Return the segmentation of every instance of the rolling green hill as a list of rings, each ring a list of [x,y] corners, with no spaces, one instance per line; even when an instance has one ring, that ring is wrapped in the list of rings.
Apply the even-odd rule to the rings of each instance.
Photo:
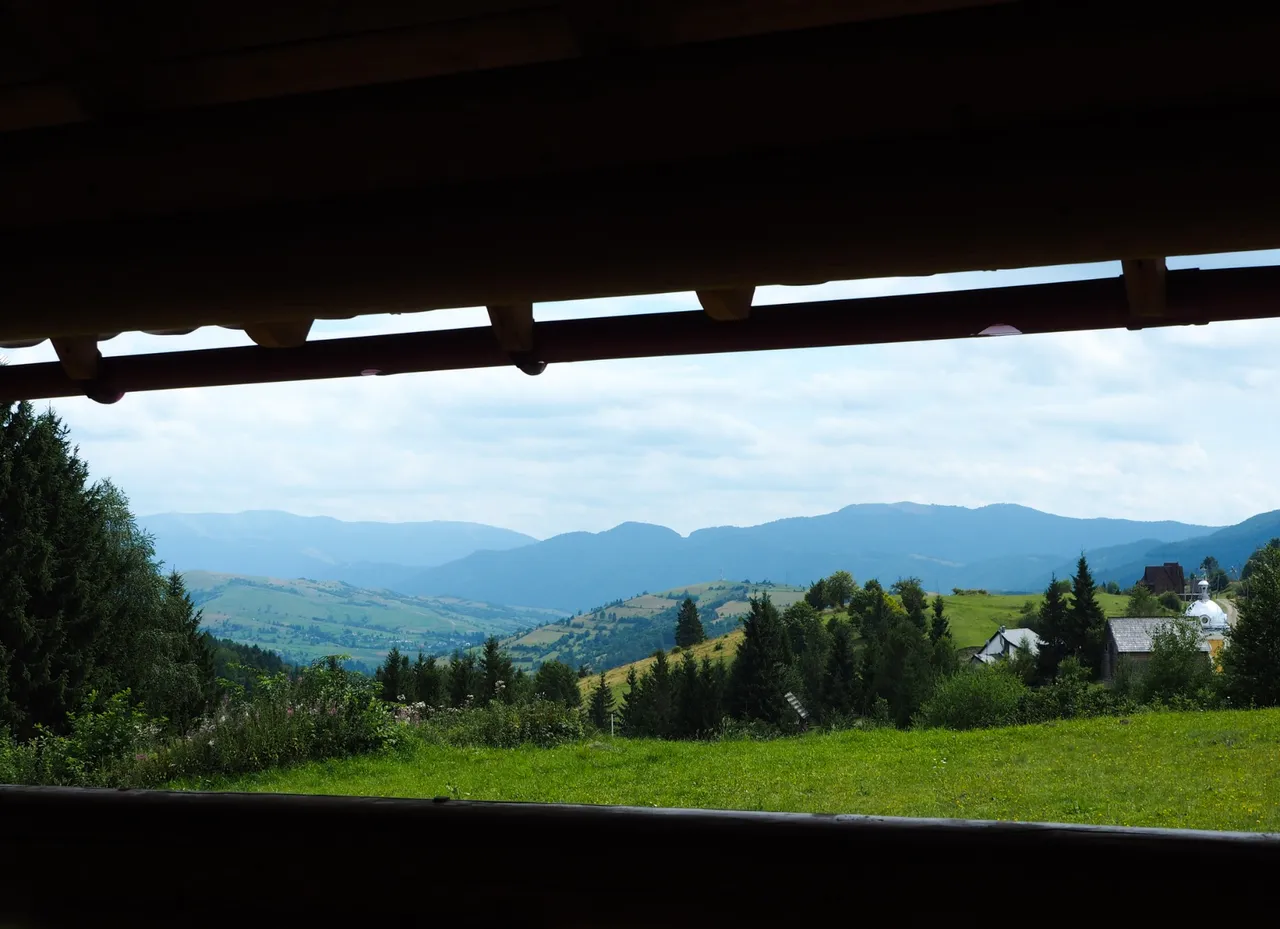
[[[382,590],[366,590],[335,581],[289,580],[192,571],[183,575],[192,599],[203,612],[203,625],[216,636],[277,651],[288,663],[303,663],[335,653],[349,654],[358,664],[377,665],[393,645],[409,652],[442,653],[475,644],[489,634],[512,635],[563,616],[555,611],[504,607],[447,597],[409,597]]]
[[[686,595],[695,599],[705,631],[712,637],[728,632],[749,609],[748,598],[767,591],[779,608],[785,608],[804,596],[804,589],[786,585],[722,581],[684,586],[654,594],[646,593],[628,600],[618,600],[563,620],[545,625],[510,639],[505,643],[518,667],[531,668],[546,660],[557,659],[575,667],[584,664],[594,669],[610,668],[643,658],[660,648],[669,649],[674,646],[675,614]]]

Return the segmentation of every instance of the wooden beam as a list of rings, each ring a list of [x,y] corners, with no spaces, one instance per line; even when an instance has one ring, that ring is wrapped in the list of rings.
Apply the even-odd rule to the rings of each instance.
[[[1125,327],[1132,321],[1124,285],[1117,277],[1064,283],[756,307],[751,317],[729,326],[716,322],[701,311],[541,322],[538,329],[537,358],[541,364],[645,357],[755,351],[980,337],[994,323],[1006,324],[1025,334]],[[110,358],[103,381],[114,393],[289,381],[509,366],[513,357],[495,340],[491,326],[349,339],[317,340],[286,352],[256,346]],[[1215,320],[1263,318],[1280,311],[1280,268],[1258,268],[1169,272],[1167,312],[1154,325],[1202,324]],[[86,388],[56,363],[0,367],[0,402],[80,395]]]
[[[1261,107],[1213,116],[1197,110],[969,137],[769,152],[712,164],[693,162],[542,181],[532,178],[371,199],[352,199],[156,219],[0,232],[0,342],[55,336],[296,320],[301,309],[313,317],[551,301],[1113,260],[1126,255],[1188,255],[1280,247],[1280,187],[1273,182],[1278,143],[1270,131],[1274,109]],[[1179,141],[1152,152],[1153,136]]]
[[[245,324],[244,332],[259,346],[271,348],[293,348],[305,343],[313,323],[311,319],[284,321],[267,323]]]
[[[568,60],[586,51],[710,41],[993,4],[1010,0],[876,0],[854,4],[835,0],[809,0],[779,4],[774,0],[685,0],[668,4],[659,19],[646,3],[594,0],[577,0],[567,8],[538,2],[465,5],[434,18],[406,8],[333,16],[333,7],[281,11],[278,4],[210,5],[213,10],[185,3],[177,20],[165,21],[168,10],[158,10],[140,50],[148,53],[135,60],[128,93],[116,101],[138,112],[226,104],[274,97]],[[79,122],[90,118],[86,109],[66,99],[75,95],[63,80],[42,80],[0,89],[0,130]],[[261,20],[264,5],[274,8]]]
[[[766,147],[797,149],[858,142],[867,150],[897,139],[928,147],[930,172],[951,161],[952,135],[983,131],[1010,132],[1015,149],[1029,151],[1016,129],[1132,112],[1220,105],[1245,86],[1254,101],[1280,100],[1280,70],[1270,66],[1280,10],[1263,6],[1252,21],[1187,6],[1162,19],[1160,31],[1128,9],[1081,1],[1029,17],[1021,4],[656,51],[315,94],[50,131],[14,134],[0,150],[0,227],[97,220],[349,195],[386,195],[447,185],[582,174],[687,159],[738,158]],[[1176,128],[1170,140],[1182,145],[1190,131]]]
[[[72,337],[70,338],[53,338],[52,343],[63,369],[69,378],[76,381],[92,381],[98,378],[102,357],[94,337]]]
[[[1165,258],[1126,259],[1122,261],[1122,271],[1131,313],[1138,323],[1134,328],[1141,328],[1140,322],[1159,319],[1165,315],[1167,307],[1166,283],[1167,271]]]
[[[533,308],[531,303],[517,305],[491,306],[487,308],[494,334],[501,348],[508,353],[527,352],[533,349],[533,333],[534,325]]]
[[[748,288],[697,290],[696,296],[703,309],[710,318],[719,321],[739,321],[749,318],[755,287]]]

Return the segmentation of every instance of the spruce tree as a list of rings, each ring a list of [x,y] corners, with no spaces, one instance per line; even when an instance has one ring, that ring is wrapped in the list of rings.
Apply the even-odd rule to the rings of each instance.
[[[795,713],[785,699],[785,694],[793,689],[792,656],[787,632],[783,622],[767,593],[750,599],[750,611],[742,625],[744,636],[730,673],[730,705],[732,714],[738,718],[760,720],[784,727],[795,722]]]
[[[476,702],[477,691],[481,689],[483,681],[477,670],[475,656],[469,652],[464,654],[460,651],[455,651],[448,670],[450,706],[457,708]]]
[[[942,595],[937,595],[932,602],[932,617],[929,632],[931,641],[935,643],[944,637],[950,637],[949,621],[945,614],[945,605]]]
[[[686,596],[679,610],[675,633],[675,642],[678,647],[685,648],[697,644],[705,640],[705,632],[700,620],[697,608],[692,599]]]
[[[1243,707],[1280,705],[1280,547],[1270,544],[1259,549],[1250,558],[1251,567],[1246,596],[1240,601],[1238,619],[1228,635],[1227,646],[1222,653],[1222,668],[1226,690],[1236,704]]]
[[[534,677],[533,688],[535,695],[568,706],[579,706],[581,702],[581,693],[578,675],[569,665],[553,659],[542,663]]]
[[[1106,621],[1103,609],[1097,600],[1096,587],[1090,572],[1086,558],[1082,553],[1078,561],[1077,572],[1072,582],[1073,599],[1068,609],[1070,619],[1069,626],[1072,637],[1068,644],[1070,651],[1095,677],[1100,676],[1106,636]]]
[[[444,673],[435,656],[425,656],[420,651],[413,669],[415,699],[432,707],[441,707],[445,701]]]
[[[1055,679],[1060,662],[1068,656],[1071,637],[1070,625],[1071,621],[1059,581],[1054,576],[1046,589],[1034,628],[1041,641],[1037,657],[1037,679],[1046,683]]]
[[[605,672],[601,672],[598,678],[596,686],[592,692],[589,708],[589,716],[593,724],[602,732],[609,729],[610,717],[614,710],[615,704],[615,699],[611,689],[606,682]]]
[[[861,690],[857,657],[854,650],[853,633],[849,624],[833,620],[829,625],[831,644],[823,677],[822,690],[822,709],[824,714],[849,715],[855,710]]]
[[[728,672],[722,659],[713,664],[708,657],[704,657],[699,668],[699,683],[702,693],[701,707],[702,715],[698,731],[709,735],[719,728],[725,715],[728,686]]]
[[[636,667],[633,663],[628,669],[627,682],[628,688],[620,712],[623,729],[629,736],[638,737],[650,735],[649,712],[646,685],[650,679],[647,674],[642,679],[637,672]]]
[[[393,646],[388,652],[384,661],[376,671],[375,677],[381,684],[380,696],[383,701],[391,703],[400,702],[406,698],[406,682],[402,673],[402,662],[407,660],[402,654],[397,647]]]
[[[676,721],[675,685],[666,653],[661,650],[654,652],[654,663],[645,676],[649,678],[647,689],[650,701],[649,714],[650,735],[659,738],[669,738],[675,733]]]
[[[811,585],[805,596],[805,600],[816,610],[822,610],[827,608],[829,604],[829,598],[825,579],[821,579],[811,584]]]
[[[480,661],[480,668],[482,683],[482,695],[477,695],[477,704],[484,706],[495,700],[499,700],[505,703],[512,703],[512,693],[510,687],[514,670],[512,661],[505,651],[496,636],[491,636],[485,640]]]
[[[702,729],[704,714],[703,704],[704,694],[699,676],[697,660],[689,653],[685,653],[680,666],[674,678],[676,704],[673,729],[675,735],[684,738],[692,738],[698,736]]]

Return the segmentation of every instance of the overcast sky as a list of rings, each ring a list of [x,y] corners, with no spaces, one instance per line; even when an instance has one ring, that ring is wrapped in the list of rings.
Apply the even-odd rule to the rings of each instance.
[[[491,523],[542,537],[577,529],[598,531],[629,520],[659,523],[684,532],[710,525],[749,525],[782,517],[826,513],[851,503],[908,501],[973,506],[1008,501],[1071,516],[1109,516],[1228,524],[1280,505],[1280,430],[1275,426],[1280,383],[1280,320],[1132,332],[1121,331],[551,366],[536,379],[509,369],[133,394],[109,407],[78,398],[55,403],[96,477],[109,477],[126,491],[138,514],[282,509],[301,514],[390,521],[449,519]],[[1119,274],[1118,263],[1077,267],[761,289],[757,303],[1014,284]],[[316,324],[313,338],[488,324],[483,309],[471,309]],[[696,308],[692,294],[538,306],[538,319]],[[105,355],[248,344],[242,333],[209,328],[183,338],[122,335],[102,345]],[[1280,263],[1280,252],[1169,262],[1174,267]],[[11,365],[54,358],[47,345],[8,353]]]

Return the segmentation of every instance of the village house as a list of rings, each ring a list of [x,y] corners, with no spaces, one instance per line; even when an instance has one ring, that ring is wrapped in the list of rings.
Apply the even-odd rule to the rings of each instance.
[[[1026,628],[1007,629],[1003,624],[980,650],[971,659],[971,664],[988,664],[1004,658],[1009,658],[1019,649],[1028,649],[1032,655],[1037,654],[1042,641],[1033,630]]]
[[[1147,588],[1156,596],[1166,592],[1173,592],[1181,596],[1185,593],[1185,576],[1182,566],[1176,562],[1167,562],[1159,566],[1147,566],[1144,571],[1144,575],[1137,583]]]

